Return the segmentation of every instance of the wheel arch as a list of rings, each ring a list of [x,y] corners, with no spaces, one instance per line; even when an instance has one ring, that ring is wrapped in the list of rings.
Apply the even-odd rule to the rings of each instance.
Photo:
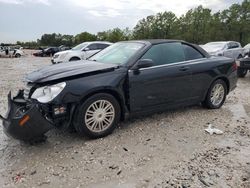
[[[75,56],[70,57],[69,60],[70,62],[72,59],[76,59],[81,60],[81,58],[80,57],[73,55]]]
[[[230,83],[228,78],[224,76],[220,76],[215,79],[213,81],[210,85],[210,86],[216,81],[220,79],[224,81],[226,83],[227,89],[227,94],[229,94],[230,90]]]
[[[244,57],[243,53],[239,53],[237,59],[242,58]]]
[[[218,76],[220,77],[217,77],[214,79],[212,81],[209,85],[209,87],[207,88],[205,93],[203,97],[203,102],[205,100],[208,93],[209,89],[214,82],[220,79],[222,80],[226,83],[227,89],[227,94],[229,94],[230,90],[230,83],[227,77],[223,76]]]
[[[116,99],[120,106],[121,112],[121,120],[124,120],[125,118],[125,114],[127,110],[126,109],[125,100],[119,92],[113,89],[109,88],[108,89],[104,88],[103,89],[99,89],[91,92],[84,96],[81,100],[81,104],[85,101],[90,97],[96,94],[104,93],[105,94],[109,94],[111,95]]]

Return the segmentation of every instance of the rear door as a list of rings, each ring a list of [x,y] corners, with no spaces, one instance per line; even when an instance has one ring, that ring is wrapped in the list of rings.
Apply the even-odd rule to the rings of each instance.
[[[225,50],[224,51],[224,56],[231,58],[235,57],[234,56],[234,52],[233,54],[234,48],[233,50],[233,45],[230,41],[230,43],[227,43],[227,46]]]
[[[240,54],[241,54],[242,49],[241,48],[239,43],[235,42],[231,42],[228,44],[228,48],[224,53],[225,56],[228,57],[235,59],[238,59]]]
[[[240,44],[241,43],[235,42],[234,43],[235,50],[234,53],[234,59],[238,59],[243,57],[244,53],[243,55],[243,50]]]
[[[142,68],[136,73],[132,70],[129,71],[129,85],[130,105],[131,111],[140,111],[149,109],[154,107],[158,107],[166,105],[173,105],[183,103],[187,101],[191,98],[191,86],[192,81],[190,67],[186,64],[184,51],[181,43],[174,42],[176,43],[166,43],[154,45],[140,58],[143,59],[152,59],[155,65],[151,67],[147,68]]]

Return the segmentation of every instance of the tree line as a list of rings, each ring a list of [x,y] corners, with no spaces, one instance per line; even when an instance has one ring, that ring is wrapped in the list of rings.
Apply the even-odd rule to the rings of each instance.
[[[74,36],[72,35],[65,35],[53,33],[54,34],[44,34],[41,38],[36,41],[30,42],[22,42],[18,41],[17,44],[25,47],[32,48],[40,46],[57,46],[64,45],[72,47],[73,46],[86,41],[93,41],[98,40],[114,42],[126,40],[131,40],[159,38],[164,39],[168,38],[171,39],[179,39],[198,44],[203,44],[212,41],[217,41],[232,40],[240,42],[243,45],[250,43],[250,0],[245,0],[240,4],[233,4],[227,9],[213,13],[211,9],[205,8],[201,6],[191,9],[185,14],[179,17],[177,17],[172,11],[167,11],[148,16],[138,21],[135,27],[131,30],[128,28],[124,29],[116,28],[105,31],[99,32],[96,34],[92,34],[88,32],[83,32]]]

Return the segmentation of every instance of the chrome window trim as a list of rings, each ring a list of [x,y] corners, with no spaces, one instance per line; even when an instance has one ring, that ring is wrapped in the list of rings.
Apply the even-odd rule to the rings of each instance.
[[[174,65],[179,65],[189,63],[195,64],[195,63],[199,63],[201,62],[196,62],[196,61],[208,59],[209,58],[203,57],[205,58],[202,58],[191,60],[178,62],[174,63],[159,65],[154,66],[146,68],[143,68],[139,69],[140,71],[145,70],[153,69],[162,67],[166,67]],[[134,71],[130,69],[129,72],[130,72]],[[193,61],[194,63],[192,63]]]

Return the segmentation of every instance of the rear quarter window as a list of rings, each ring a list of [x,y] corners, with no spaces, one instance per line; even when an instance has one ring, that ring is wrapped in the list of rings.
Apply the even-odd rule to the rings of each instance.
[[[97,44],[97,48],[100,49],[104,49],[110,45],[106,44]]]
[[[97,44],[90,44],[87,48],[90,50],[97,50],[98,48]]]
[[[204,55],[193,47],[189,45],[185,44],[183,44],[184,54],[185,52],[185,57],[186,61],[191,60],[199,59],[204,58]]]

